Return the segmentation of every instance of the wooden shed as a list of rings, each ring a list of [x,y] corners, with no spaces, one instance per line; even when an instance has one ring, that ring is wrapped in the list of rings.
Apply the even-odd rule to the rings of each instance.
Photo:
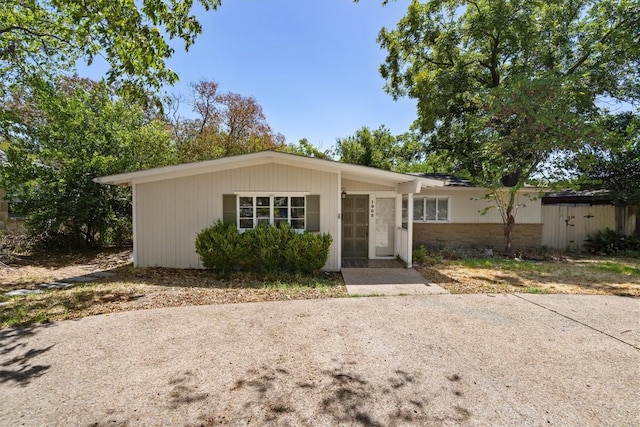
[[[579,252],[584,250],[588,237],[607,228],[628,235],[636,233],[637,208],[633,206],[619,205],[614,204],[607,191],[600,190],[586,191],[574,191],[568,190],[546,194],[542,199],[543,245],[547,247],[561,250]]]

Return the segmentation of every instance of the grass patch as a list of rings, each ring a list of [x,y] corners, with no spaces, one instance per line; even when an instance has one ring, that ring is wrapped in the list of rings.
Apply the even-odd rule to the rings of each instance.
[[[640,276],[640,268],[636,267],[632,267],[624,264],[613,262],[607,262],[603,263],[600,263],[588,265],[590,269],[600,271],[625,275],[630,276]]]
[[[549,265],[540,262],[523,260],[517,261],[517,260],[501,258],[471,258],[462,260],[452,261],[451,264],[468,268],[481,269],[499,269],[507,271],[539,273],[548,272],[550,269]]]
[[[525,290],[526,293],[539,294],[544,294],[548,292],[544,289],[539,287],[527,287]]]
[[[154,308],[302,299],[346,297],[347,293],[339,274],[323,274],[316,276],[281,274],[267,276],[239,273],[223,280],[203,270],[186,271],[163,269],[136,269],[124,267],[113,277],[67,289],[46,291],[39,294],[11,297],[4,296],[7,303],[0,306],[0,329],[10,327],[42,323],[124,311]]]
[[[134,288],[102,287],[81,286],[73,289],[48,291],[40,294],[35,294],[10,298],[7,304],[0,306],[0,328],[4,328],[22,325],[39,324],[60,320],[82,317],[88,314],[87,310],[96,305],[104,305],[110,303],[128,301],[135,299],[139,296]]]
[[[238,273],[234,279],[241,282],[243,287],[247,288],[260,289],[295,290],[305,290],[309,289],[322,290],[331,290],[344,284],[331,278],[323,279],[309,276],[284,274],[270,275],[262,277],[254,275]]]

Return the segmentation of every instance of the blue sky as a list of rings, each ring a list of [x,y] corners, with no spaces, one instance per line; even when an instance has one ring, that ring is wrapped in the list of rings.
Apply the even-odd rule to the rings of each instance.
[[[168,90],[188,96],[190,83],[205,79],[218,81],[221,92],[231,91],[246,96],[253,96],[263,108],[268,122],[274,130],[283,134],[289,143],[295,143],[305,136],[312,144],[325,149],[335,144],[336,138],[348,136],[364,125],[375,128],[383,124],[396,133],[406,132],[415,117],[415,102],[406,99],[395,101],[383,90],[384,81],[377,70],[386,56],[375,40],[382,26],[394,27],[406,11],[409,0],[398,0],[383,7],[380,0],[362,0],[359,4],[348,0],[225,0],[217,11],[197,13],[204,30],[188,53],[176,45],[176,54],[167,64],[180,75],[180,82]]]
[[[306,138],[315,146],[326,149],[334,145],[337,138],[351,135],[362,126],[374,128],[384,124],[395,134],[406,132],[416,117],[415,101],[407,99],[394,100],[383,91],[384,82],[378,70],[385,57],[376,40],[381,27],[393,28],[405,13],[410,0],[396,0],[382,7],[382,0],[362,0],[358,3],[348,0],[223,0],[219,10],[206,12],[198,6],[196,13],[204,29],[189,52],[185,52],[182,43],[172,42],[176,52],[167,65],[179,74],[180,81],[167,92],[188,97],[191,84],[203,79],[218,81],[221,93],[229,91],[256,98],[273,130],[284,135],[288,143],[297,143],[299,139]],[[106,69],[103,65],[79,66],[80,73],[99,79]],[[615,111],[631,109],[613,103],[605,106]],[[190,106],[183,104],[180,113],[187,117],[191,115]]]

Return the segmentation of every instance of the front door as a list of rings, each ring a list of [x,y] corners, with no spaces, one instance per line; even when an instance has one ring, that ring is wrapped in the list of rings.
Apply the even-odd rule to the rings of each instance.
[[[368,230],[369,226],[368,221],[368,195],[347,195],[342,201],[342,258],[368,258]]]

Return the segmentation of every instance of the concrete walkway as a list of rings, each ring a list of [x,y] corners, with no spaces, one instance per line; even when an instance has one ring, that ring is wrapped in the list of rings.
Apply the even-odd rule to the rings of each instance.
[[[437,285],[428,283],[424,277],[414,269],[402,268],[344,268],[341,270],[347,291],[351,295],[415,295],[438,294],[447,294],[450,292]]]
[[[36,286],[41,289],[18,289],[6,292],[6,296],[22,296],[40,293],[42,293],[46,290],[54,290],[65,289],[97,280],[101,278],[110,277],[114,276],[116,273],[112,271],[107,270],[103,271],[97,271],[78,276],[66,278],[61,281],[56,281],[39,284]]]

